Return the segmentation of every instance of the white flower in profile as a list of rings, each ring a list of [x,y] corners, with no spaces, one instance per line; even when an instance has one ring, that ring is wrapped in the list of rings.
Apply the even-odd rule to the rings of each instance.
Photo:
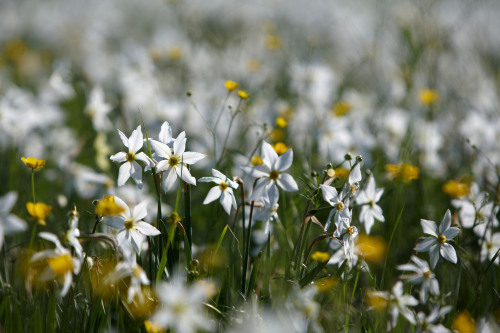
[[[155,236],[160,234],[160,231],[150,224],[141,220],[147,216],[147,201],[145,200],[135,206],[132,212],[127,204],[121,199],[115,196],[114,199],[115,203],[123,207],[124,211],[117,216],[108,218],[105,218],[103,223],[118,230],[116,237],[119,246],[127,246],[129,243],[133,247],[137,254],[140,254],[142,244],[145,240],[147,236]]]
[[[0,198],[0,252],[3,246],[4,236],[7,235],[23,231],[27,229],[27,223],[15,215],[10,213],[17,199],[17,192],[9,192]]]
[[[48,281],[54,279],[63,278],[63,286],[60,292],[60,296],[65,296],[69,290],[70,287],[73,280],[73,274],[78,274],[81,267],[81,262],[78,258],[72,257],[70,252],[62,246],[56,235],[48,232],[40,232],[38,236],[53,243],[57,247],[52,250],[44,250],[33,255],[30,261],[32,262],[37,261],[42,259],[46,259],[48,266],[40,275],[40,281]]]
[[[376,204],[380,199],[385,189],[377,189],[373,175],[370,175],[368,182],[365,189],[359,193],[356,199],[356,203],[359,205],[362,205],[361,213],[359,218],[361,223],[363,223],[365,227],[366,233],[369,234],[372,226],[373,226],[375,219],[385,223],[385,219],[381,207]]]
[[[264,141],[261,148],[262,164],[254,167],[243,167],[244,172],[257,179],[255,186],[249,199],[251,201],[258,201],[265,197],[271,188],[277,185],[286,191],[297,191],[298,187],[297,184],[291,175],[282,172],[290,168],[293,160],[293,150],[289,149],[279,157],[272,146]]]
[[[129,139],[118,129],[118,132],[123,144],[128,148],[128,152],[120,152],[110,157],[111,160],[115,162],[123,163],[120,167],[119,171],[118,182],[117,181],[118,186],[123,186],[127,180],[131,177],[138,186],[142,188],[142,167],[135,161],[138,160],[142,162],[147,166],[151,166],[152,162],[146,154],[142,152],[138,153],[136,152],[141,149],[143,145],[143,136],[140,124],[132,133]]]
[[[459,228],[451,227],[451,212],[447,210],[443,219],[440,224],[439,229],[434,221],[421,219],[421,223],[424,233],[431,235],[433,237],[427,237],[415,247],[415,251],[422,252],[429,252],[431,268],[434,269],[439,259],[440,255],[445,259],[454,263],[457,263],[457,256],[454,248],[451,244],[445,243],[449,240],[451,240],[457,236],[460,230]]]
[[[108,282],[111,283],[122,280],[126,278],[130,278],[130,280],[127,294],[127,298],[128,304],[132,302],[136,296],[138,297],[141,303],[142,303],[144,296],[142,292],[142,285],[149,285],[150,282],[146,274],[142,268],[137,263],[136,258],[136,254],[129,256],[125,256],[126,260],[118,262],[115,267],[114,271],[110,273],[107,277]]]
[[[481,262],[490,261],[494,258],[496,253],[500,248],[500,232],[494,233],[492,234],[491,230],[488,230],[485,235],[485,239],[482,243],[481,252]],[[497,256],[493,264],[499,265],[500,261],[500,256]],[[482,240],[479,240],[480,245]]]
[[[91,90],[84,112],[91,118],[94,129],[98,132],[102,132],[111,129],[112,125],[110,121],[107,116],[112,109],[111,105],[106,103],[104,97],[104,92],[101,86],[97,85]]]
[[[231,207],[237,208],[237,204],[234,196],[233,189],[238,189],[238,184],[230,179],[219,171],[215,169],[212,169],[212,173],[214,177],[204,177],[199,179],[199,182],[213,182],[217,184],[217,186],[212,187],[204,200],[203,204],[207,204],[212,202],[215,200],[220,199],[220,202],[227,214],[230,214],[231,210]]]
[[[66,242],[70,244],[75,250],[75,254],[76,254],[80,261],[83,261],[83,249],[77,237],[81,236],[78,228],[79,214],[77,211],[76,206],[73,204],[71,211],[69,212],[68,227],[66,232],[65,237]]]
[[[397,266],[398,270],[415,272],[414,274],[408,275],[402,275],[400,278],[409,282],[417,284],[421,284],[420,293],[420,300],[421,304],[425,304],[427,300],[429,291],[432,295],[438,296],[440,292],[439,289],[439,285],[434,273],[431,271],[427,262],[421,259],[416,256],[412,256],[413,263],[405,264]]]
[[[187,286],[184,281],[180,276],[175,276],[170,283],[163,283],[158,285],[156,293],[161,303],[157,311],[150,320],[162,328],[168,328],[177,333],[194,333],[201,329],[205,332],[211,331],[214,327],[213,324],[206,315],[206,311],[202,305],[210,291],[207,284],[198,283]]]
[[[173,142],[173,150],[166,144],[162,142],[154,140],[150,140],[151,145],[158,156],[163,159],[156,166],[157,173],[164,172],[168,175],[163,177],[163,186],[165,193],[171,189],[172,189],[178,177],[179,177],[185,182],[192,185],[196,185],[196,180],[190,173],[186,166],[187,164],[192,165],[207,156],[201,153],[185,151],[186,142],[185,133],[183,130]],[[162,140],[166,140],[167,133],[165,134]]]

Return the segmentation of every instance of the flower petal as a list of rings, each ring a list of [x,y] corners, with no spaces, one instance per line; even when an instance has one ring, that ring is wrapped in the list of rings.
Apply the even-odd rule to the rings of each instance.
[[[278,156],[276,152],[272,146],[268,143],[264,141],[261,148],[261,152],[263,164],[267,165],[269,167],[273,166],[276,161],[278,158]]]
[[[437,243],[432,246],[431,247],[429,250],[430,262],[432,270],[433,269],[435,268],[439,259],[439,248],[441,247]]]
[[[139,125],[132,133],[129,139],[129,151],[135,153],[142,148],[143,144],[144,144],[143,139],[143,135],[141,130],[141,126]]]
[[[174,155],[176,156],[180,156],[184,153],[186,142],[185,133],[183,130],[174,141],[173,147]]]
[[[298,190],[298,186],[297,184],[291,175],[284,173],[279,175],[281,176],[277,180],[278,185],[284,190],[287,191],[296,191]]]
[[[163,184],[163,188],[165,192],[169,191],[174,185],[177,178],[177,174],[175,170],[175,168],[170,168],[170,170],[167,177],[164,176],[166,175],[163,175],[164,179]]]
[[[138,204],[134,207],[133,213],[132,220],[136,221],[140,221],[141,220],[147,216],[147,200],[144,200]]]
[[[177,173],[178,176],[185,182],[192,185],[196,185],[196,180],[190,173],[188,169],[183,165],[181,165],[179,169],[179,167],[175,167],[175,169]]]
[[[449,209],[448,209],[445,214],[442,221],[441,222],[439,228],[439,232],[440,234],[444,234],[446,230],[447,230],[450,228],[451,224],[451,213]]]
[[[255,186],[249,199],[251,201],[261,201],[263,197],[267,196],[268,185],[269,187],[273,182],[268,178],[261,178],[259,179],[258,179]]]
[[[454,248],[451,244],[445,243],[440,246],[440,251],[441,255],[443,258],[456,264],[457,262],[457,257],[456,252]]]
[[[168,122],[166,121],[162,124],[161,129],[159,135],[159,139],[162,143],[167,144],[171,142],[172,140],[172,130]]]
[[[219,187],[220,186],[214,186],[216,187],[212,187],[208,193],[207,196],[203,202],[203,204],[207,204],[212,202],[220,198],[222,193],[220,192],[222,192]]]
[[[8,214],[12,209],[18,197],[17,192],[11,191],[0,198],[0,217],[8,215]]]
[[[453,239],[457,236],[460,231],[460,229],[455,227],[450,227],[450,228],[446,230],[443,234],[443,236],[445,236],[447,240],[449,240]]]
[[[149,140],[150,144],[153,149],[159,157],[163,158],[168,160],[172,155],[170,147],[163,143],[152,139]]]
[[[430,220],[421,219],[421,225],[424,233],[429,234],[433,236],[437,237],[437,226],[435,222]]]
[[[148,223],[143,221],[140,221],[136,223],[135,228],[139,231],[144,235],[149,236],[155,236],[161,234],[161,233],[157,228],[152,225]]]
[[[322,192],[324,200],[331,205],[334,205],[338,199],[338,194],[337,190],[333,187],[328,185],[322,185],[324,184],[320,185],[320,188]]]
[[[121,163],[127,161],[126,156],[127,154],[124,152],[120,152],[111,156],[110,155],[110,160]]]
[[[181,157],[181,161],[184,163],[189,164],[193,164],[197,162],[206,157],[206,155],[201,153],[193,152],[184,152]]]
[[[227,191],[223,191],[220,198],[220,202],[227,214],[230,215],[231,212],[232,200],[233,202],[232,197]]]
[[[126,162],[120,166],[119,171],[118,179],[117,184],[119,186],[123,186],[128,179],[129,179],[131,175],[132,163],[128,162]]]
[[[425,252],[429,251],[430,247],[437,243],[437,239],[433,237],[426,237],[422,242],[418,243],[414,250],[418,252]]]
[[[277,158],[276,162],[272,168],[280,172],[287,170],[292,165],[293,159],[293,153],[292,149],[288,149],[287,151]]]
[[[125,147],[129,148],[129,141],[128,139],[123,132],[122,133],[119,129],[117,130],[121,140]]]

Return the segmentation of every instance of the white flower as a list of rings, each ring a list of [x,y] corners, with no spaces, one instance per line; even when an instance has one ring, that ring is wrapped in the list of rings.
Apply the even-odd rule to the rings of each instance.
[[[262,198],[261,202],[255,202],[254,208],[253,219],[256,221],[262,221],[266,222],[264,233],[268,234],[270,230],[270,222],[272,219],[275,220],[278,218],[277,210],[279,206],[278,203],[279,197],[279,193],[277,187],[271,187],[268,193],[267,197]]]
[[[345,186],[339,195],[337,189],[329,185],[321,184],[320,187],[324,200],[334,208],[331,210],[324,228],[328,231],[331,221],[332,217],[334,217],[334,221],[336,225],[338,233],[343,233],[343,224],[339,222],[341,222],[342,218],[351,218],[351,216],[348,208],[349,204],[349,200],[348,195],[349,191],[349,187]]]
[[[382,210],[376,203],[379,201],[385,189],[376,189],[375,181],[373,175],[370,175],[368,182],[365,189],[361,191],[356,199],[356,203],[359,205],[363,205],[361,211],[359,219],[361,223],[364,223],[365,229],[367,234],[369,234],[372,227],[375,219],[376,219],[384,223],[385,219]]]
[[[212,169],[212,173],[214,177],[204,177],[198,180],[201,182],[214,182],[218,185],[211,188],[204,201],[203,204],[207,204],[211,202],[220,198],[220,202],[227,214],[230,214],[231,210],[231,207],[237,208],[237,204],[234,196],[233,189],[238,189],[238,184],[227,177],[216,169]]]
[[[151,320],[156,324],[163,328],[170,328],[173,332],[180,333],[194,333],[198,330],[211,331],[213,327],[212,322],[206,317],[206,311],[203,307],[203,303],[206,297],[208,291],[207,286],[198,283],[187,287],[185,283],[178,275],[172,279],[171,283],[163,283],[158,285],[157,290],[157,294],[161,304]]]
[[[484,241],[482,244],[481,253],[481,262],[487,261],[491,261],[497,252],[500,248],[500,232],[492,234],[489,229],[486,233]],[[500,257],[498,256],[494,262],[497,266],[500,262]],[[478,241],[481,243],[481,240]]]
[[[75,252],[80,261],[83,261],[83,249],[77,237],[81,236],[78,227],[79,215],[74,204],[69,214],[68,225],[68,230],[66,231],[65,238],[66,242],[70,244],[75,250]]]
[[[185,182],[192,185],[196,185],[196,180],[190,173],[186,165],[189,164],[193,164],[204,158],[207,155],[195,152],[185,152],[186,141],[185,132],[181,132],[178,137],[173,141],[173,150],[165,143],[150,139],[150,143],[158,156],[163,159],[155,166],[158,173],[165,171],[168,175],[163,177],[163,187],[165,191],[169,191],[175,183],[178,176]],[[165,133],[162,140],[166,140],[167,133]]]
[[[10,192],[0,198],[0,252],[3,245],[4,237],[6,235],[15,233],[23,231],[27,229],[27,223],[15,215],[9,213],[14,205],[17,199],[17,192]]]
[[[441,324],[436,324],[437,321],[451,311],[452,307],[450,306],[446,306],[440,309],[439,307],[434,307],[429,315],[427,317],[423,312],[419,312],[416,317],[417,321],[417,333],[445,333],[452,332]]]
[[[430,291],[433,295],[438,296],[440,292],[439,291],[439,285],[434,273],[431,271],[427,262],[415,256],[412,256],[412,260],[414,264],[405,264],[397,266],[398,271],[399,270],[416,272],[414,274],[408,275],[402,275],[401,278],[409,282],[417,284],[421,284],[420,293],[420,300],[421,304],[425,304],[427,300],[427,296]]]
[[[112,106],[106,103],[104,99],[104,93],[101,86],[96,86],[91,90],[90,95],[84,110],[87,115],[91,118],[94,129],[98,132],[108,131],[112,126],[110,121],[107,117],[108,113],[112,110]]]
[[[142,268],[137,264],[136,259],[136,255],[131,255],[133,256],[126,257],[125,256],[126,260],[120,262],[116,265],[114,270],[107,278],[110,283],[122,280],[126,278],[130,278],[130,280],[127,297],[127,301],[131,303],[136,295],[138,296],[141,303],[142,303],[143,299],[142,289],[141,286],[151,284],[146,274]]]
[[[127,243],[132,245],[137,254],[140,254],[142,244],[145,240],[147,236],[155,236],[160,234],[160,231],[150,224],[141,220],[147,216],[147,200],[143,201],[134,207],[133,212],[130,209],[126,203],[121,199],[115,196],[114,199],[116,203],[124,208],[124,212],[117,216],[116,217],[106,218],[103,223],[113,228],[118,229],[116,236],[117,241],[119,246],[128,246],[121,243]]]
[[[124,162],[120,167],[119,171],[118,182],[117,181],[118,186],[122,186],[131,177],[140,188],[142,185],[142,167],[135,161],[138,160],[146,164],[146,166],[150,166],[152,162],[146,154],[142,152],[138,153],[136,152],[141,149],[143,145],[143,136],[140,125],[131,134],[130,138],[127,138],[119,129],[118,132],[120,137],[124,145],[128,148],[128,153],[120,152],[110,157],[111,160],[120,163]]]
[[[438,230],[436,223],[433,221],[421,219],[421,223],[424,233],[431,235],[433,237],[427,237],[415,247],[415,250],[419,252],[429,252],[431,267],[434,269],[439,259],[440,254],[445,259],[454,263],[457,263],[457,256],[454,247],[445,241],[451,240],[456,237],[460,230],[459,228],[451,227],[451,212],[447,210]]]
[[[251,201],[258,201],[268,195],[269,190],[277,184],[285,191],[298,191],[298,186],[292,176],[282,172],[291,167],[293,159],[293,153],[292,149],[288,149],[285,153],[279,156],[271,145],[267,142],[263,142],[261,149],[262,160],[263,164],[253,167],[243,167],[244,172],[257,179],[255,186],[249,199]]]
[[[397,281],[393,287],[391,292],[379,291],[372,292],[372,295],[378,297],[382,298],[386,300],[388,304],[388,309],[390,316],[388,323],[388,330],[392,330],[396,326],[399,313],[401,313],[410,323],[414,324],[416,323],[414,314],[407,306],[415,306],[419,303],[412,295],[403,295],[403,284],[401,281]]]
[[[78,274],[81,267],[81,262],[78,258],[72,257],[70,252],[62,246],[56,235],[48,232],[40,232],[38,236],[55,244],[56,248],[52,250],[46,250],[39,252],[32,256],[31,262],[37,261],[43,259],[47,259],[48,266],[42,273],[39,280],[46,281],[63,277],[63,286],[60,292],[60,296],[65,296],[69,290],[73,279],[73,274]]]

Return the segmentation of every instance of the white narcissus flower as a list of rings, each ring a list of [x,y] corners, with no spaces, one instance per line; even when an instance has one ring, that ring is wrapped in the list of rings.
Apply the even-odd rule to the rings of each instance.
[[[457,263],[457,256],[454,248],[451,244],[445,243],[449,240],[451,240],[457,236],[460,230],[459,228],[451,227],[451,212],[447,210],[438,230],[436,222],[428,220],[421,219],[421,223],[424,233],[431,235],[433,237],[427,237],[415,247],[415,251],[422,252],[429,252],[431,267],[433,269],[435,268],[439,259],[440,255],[445,259],[454,263]]]
[[[185,182],[192,185],[196,185],[196,180],[190,173],[186,165],[189,164],[193,164],[203,159],[206,155],[195,152],[185,152],[186,141],[185,132],[181,132],[178,137],[173,141],[173,150],[165,143],[150,139],[151,145],[158,156],[163,159],[156,166],[157,173],[164,172],[168,175],[163,177],[163,187],[165,192],[166,192],[172,189],[178,176]],[[166,133],[165,136],[169,136]]]
[[[329,214],[327,221],[325,225],[325,229],[328,230],[333,216],[334,221],[337,228],[336,233],[339,234],[343,233],[343,224],[341,223],[343,218],[351,219],[351,215],[348,208],[349,204],[349,199],[348,195],[350,190],[350,186],[345,186],[340,194],[338,193],[337,189],[329,185],[321,184],[320,187],[324,200],[333,207]]]
[[[263,164],[253,167],[243,167],[244,172],[257,179],[255,186],[249,199],[251,201],[259,201],[264,197],[268,196],[268,192],[272,187],[276,187],[276,184],[286,191],[298,191],[298,186],[292,176],[283,172],[291,167],[293,159],[293,153],[292,149],[288,149],[286,152],[279,156],[271,145],[267,142],[263,142],[261,149],[262,160]]]
[[[110,121],[107,117],[108,113],[112,110],[112,106],[106,103],[104,97],[104,92],[101,86],[95,86],[91,91],[84,112],[90,116],[94,128],[97,132],[101,132],[109,130],[112,126]]]
[[[216,200],[220,198],[220,202],[227,214],[230,214],[231,210],[231,207],[237,208],[237,204],[234,196],[233,189],[238,189],[238,184],[227,177],[216,169],[212,169],[212,173],[214,177],[204,177],[199,179],[199,182],[215,182],[217,186],[211,188],[204,201],[203,204],[207,204]]]
[[[146,166],[150,166],[152,162],[146,154],[142,152],[138,153],[136,152],[141,149],[143,145],[143,136],[140,125],[132,132],[130,138],[127,138],[119,129],[118,132],[123,144],[128,148],[128,152],[120,152],[110,157],[111,160],[115,162],[123,163],[120,167],[119,171],[118,182],[117,181],[118,186],[122,186],[131,177],[139,187],[142,187],[142,167],[135,161],[138,160],[146,164]]]
[[[487,230],[486,232],[484,241],[482,242],[481,253],[481,262],[487,261],[491,261],[495,257],[496,253],[500,248],[500,232],[494,233],[492,234],[491,230]],[[500,262],[500,257],[497,257],[494,262],[497,266]],[[479,240],[480,245],[482,240]]]
[[[81,236],[78,227],[79,215],[76,208],[74,204],[70,212],[69,211],[68,230],[66,231],[65,238],[66,242],[70,244],[75,250],[75,254],[76,254],[80,261],[83,261],[83,253],[84,255],[83,249],[77,237]]]
[[[47,260],[48,267],[41,273],[40,278],[41,281],[46,281],[59,278],[63,278],[63,286],[60,292],[60,296],[65,296],[69,290],[70,287],[73,280],[73,274],[77,274],[80,272],[81,262],[78,258],[72,257],[70,252],[62,246],[56,235],[48,232],[40,232],[38,236],[55,244],[56,248],[52,250],[44,250],[33,255],[30,261],[31,262],[37,261],[43,259]]]
[[[426,304],[427,298],[429,292],[436,296],[438,296],[440,292],[439,289],[439,285],[434,273],[431,271],[427,262],[415,256],[412,256],[413,263],[405,264],[397,266],[398,270],[415,272],[414,274],[408,275],[402,275],[400,278],[409,282],[417,284],[421,284],[420,293],[420,300],[421,304]]]
[[[136,259],[136,254],[129,256],[125,256],[125,261],[118,262],[115,267],[114,271],[109,274],[107,278],[108,282],[113,283],[122,280],[126,278],[130,278],[129,286],[128,287],[127,300],[130,304],[134,299],[136,295],[139,299],[142,304],[144,296],[142,292],[142,285],[149,285],[150,282],[141,266],[138,265]]]
[[[5,235],[11,234],[23,231],[27,229],[27,223],[15,215],[11,214],[10,213],[17,199],[17,192],[10,192],[0,198],[0,252],[2,248]]]
[[[419,312],[416,317],[417,321],[417,333],[448,333],[453,331],[448,329],[441,324],[435,324],[439,319],[444,318],[445,315],[451,311],[452,307],[450,306],[446,306],[440,309],[439,307],[434,307],[429,315],[427,317],[424,312]]]
[[[141,220],[147,216],[147,200],[143,201],[134,207],[133,211],[131,211],[127,204],[121,199],[115,196],[114,199],[116,203],[124,208],[124,211],[117,216],[105,219],[103,223],[113,228],[118,229],[116,236],[117,241],[119,246],[126,246],[129,244],[133,247],[137,254],[140,254],[142,244],[145,240],[147,236],[155,236],[161,233],[157,228],[146,222]],[[129,243],[126,245],[122,243]]]
[[[369,234],[372,226],[373,226],[375,219],[385,223],[385,219],[383,215],[382,209],[376,204],[380,199],[385,189],[376,189],[375,181],[373,175],[370,175],[368,182],[365,189],[359,193],[358,197],[356,198],[356,202],[358,205],[362,205],[361,213],[359,218],[361,223],[363,223],[365,227],[366,233]]]

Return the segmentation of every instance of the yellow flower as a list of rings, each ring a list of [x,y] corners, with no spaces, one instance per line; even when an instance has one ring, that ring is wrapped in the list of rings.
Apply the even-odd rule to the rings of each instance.
[[[279,142],[272,146],[278,155],[282,155],[284,153],[289,149],[292,147],[290,146],[286,146],[283,142]]]
[[[326,292],[332,290],[337,284],[338,286],[338,278],[332,277],[326,277],[321,279],[314,282],[314,284],[317,288],[319,293],[320,292]]]
[[[336,103],[332,110],[333,113],[337,116],[343,116],[350,112],[352,109],[352,105],[349,103],[344,101],[340,101]]]
[[[387,308],[388,304],[388,300],[380,295],[376,292],[376,291],[370,290],[366,292],[366,299],[368,307],[372,308],[377,311],[383,311]]]
[[[453,321],[452,328],[451,326],[452,329],[457,331],[460,333],[473,333],[476,331],[474,321],[471,317],[468,311],[462,311],[457,315]]]
[[[165,329],[164,329],[154,322],[147,320],[144,323],[145,329],[147,333],[161,333],[165,332]]]
[[[468,184],[455,180],[450,180],[443,184],[442,188],[443,192],[455,198],[457,198],[465,196],[469,194],[470,193],[470,189]]]
[[[73,262],[71,256],[67,253],[65,253],[60,255],[53,257],[47,259],[48,264],[53,272],[57,275],[59,276],[63,276],[68,272],[73,271]]]
[[[358,240],[356,246],[359,251],[361,255],[367,262],[371,262],[375,263],[380,262],[384,259],[386,252],[387,246],[385,241],[383,238],[376,236],[360,235]]]
[[[283,117],[277,117],[276,120],[276,125],[281,128],[285,128],[287,126],[287,122],[285,118]]]
[[[325,262],[329,260],[330,258],[330,254],[326,252],[316,251],[311,255],[311,259],[318,262]]]
[[[419,92],[419,99],[420,103],[424,106],[428,106],[435,103],[439,101],[440,97],[437,91],[428,89],[424,89]]]
[[[253,166],[257,166],[263,164],[263,162],[260,156],[253,156],[251,160],[251,162]]]
[[[99,216],[115,216],[125,211],[124,207],[123,207],[116,203],[113,196],[104,195],[102,200],[98,200],[95,210],[95,214]]]
[[[408,183],[412,180],[417,179],[418,179],[419,173],[419,168],[408,163],[402,163],[404,164],[397,165],[393,165],[389,164],[385,166],[385,170],[391,174],[392,174],[393,178],[402,180],[403,182]]]
[[[245,100],[249,98],[251,96],[248,93],[242,90],[240,90],[238,91],[238,95],[241,99]]]
[[[345,168],[339,167],[334,170],[334,176],[341,178],[347,178],[349,176],[350,172],[351,171]]]
[[[235,82],[230,80],[227,80],[224,85],[225,85],[226,89],[231,92],[232,91],[236,90],[239,86],[238,83]]]
[[[276,35],[270,35],[272,34],[265,36],[265,46],[268,50],[275,51],[280,49],[282,44],[281,38]]]
[[[181,47],[177,46],[171,46],[167,51],[167,55],[170,60],[177,61],[181,59],[183,55],[183,53]]]
[[[28,212],[32,217],[36,219],[39,224],[44,226],[46,225],[46,221],[45,220],[52,208],[52,207],[41,202],[35,203],[31,202],[27,202],[26,207],[28,211]]]
[[[27,168],[29,168],[35,170],[39,170],[45,165],[46,161],[47,160],[39,160],[35,158],[31,157],[25,158],[26,157],[22,157],[21,159]]]

